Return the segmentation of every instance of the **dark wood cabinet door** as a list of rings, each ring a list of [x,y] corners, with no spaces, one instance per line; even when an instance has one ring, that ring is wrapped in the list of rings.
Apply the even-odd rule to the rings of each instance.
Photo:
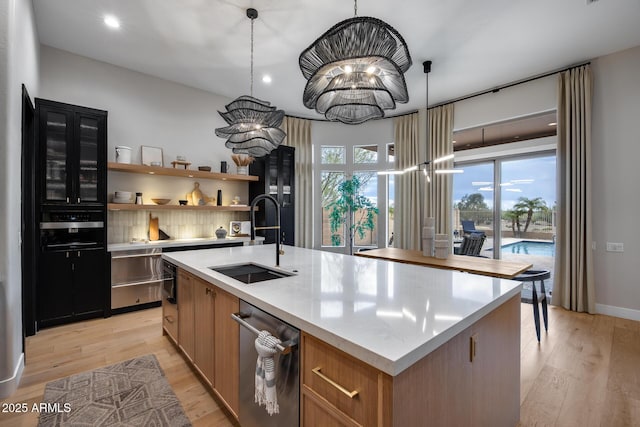
[[[106,255],[104,249],[72,251],[72,267],[74,279],[73,294],[73,309],[74,315],[82,315],[104,311],[105,305],[105,300],[107,284],[106,275]]]
[[[106,176],[105,172],[106,154],[104,149],[105,141],[105,117],[101,115],[76,112],[74,122],[75,126],[74,144],[75,172],[73,176],[75,203],[80,204],[100,204],[105,202],[105,194]]]
[[[107,112],[100,110],[40,99],[36,99],[36,104],[38,119],[38,138],[40,149],[40,166],[36,172],[39,176],[40,188],[40,198],[42,205],[77,205],[100,206],[106,202],[106,164],[107,132],[106,128]]]
[[[267,156],[257,159],[250,166],[250,174],[259,177],[259,181],[250,183],[249,190],[250,201],[260,194],[269,194],[278,200],[281,210],[281,225],[280,236],[283,243],[289,245],[295,245],[295,147],[280,146]],[[256,214],[256,226],[275,225],[277,221],[275,208],[271,203],[259,202],[259,210]],[[264,232],[257,232],[258,235],[265,237],[264,244],[275,243],[275,236],[272,230]]]
[[[72,199],[72,174],[69,172],[73,163],[73,149],[72,145],[73,133],[73,116],[70,111],[47,105],[38,105],[40,157],[42,159],[39,170],[41,187],[40,193],[42,204],[69,204]]]
[[[42,252],[41,257],[39,284],[37,290],[37,320],[40,328],[70,322],[82,318],[95,317],[105,313],[107,291],[106,268],[106,257],[104,249],[76,251],[78,250]]]
[[[71,254],[68,250],[60,252],[46,252],[42,254],[40,262],[40,269],[39,286],[37,290],[37,320],[41,326],[45,326],[64,322],[64,319],[71,318],[73,311],[73,278]]]

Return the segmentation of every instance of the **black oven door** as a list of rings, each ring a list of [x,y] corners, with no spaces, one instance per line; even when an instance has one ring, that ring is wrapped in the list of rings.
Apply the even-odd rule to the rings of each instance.
[[[100,248],[104,246],[104,225],[102,221],[95,221],[91,222],[40,222],[40,235],[41,247],[43,251],[52,251],[75,250]]]

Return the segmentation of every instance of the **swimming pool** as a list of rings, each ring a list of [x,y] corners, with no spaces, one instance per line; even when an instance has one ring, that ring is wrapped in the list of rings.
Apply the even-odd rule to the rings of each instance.
[[[508,244],[501,246],[502,253],[518,254],[525,255],[533,255],[555,257],[555,243],[531,241],[524,240],[519,242]]]

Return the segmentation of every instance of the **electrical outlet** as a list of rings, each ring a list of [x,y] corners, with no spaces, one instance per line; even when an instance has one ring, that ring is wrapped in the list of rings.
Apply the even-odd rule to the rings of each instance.
[[[596,241],[592,241],[592,250],[595,251],[596,249]]]
[[[609,252],[624,252],[624,247],[623,243],[619,243],[607,242],[606,245],[606,251]]]

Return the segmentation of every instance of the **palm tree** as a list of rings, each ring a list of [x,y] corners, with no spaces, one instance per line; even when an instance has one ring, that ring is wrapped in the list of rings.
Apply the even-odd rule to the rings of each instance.
[[[525,212],[524,210],[512,209],[510,210],[504,211],[502,215],[504,219],[511,220],[512,225],[512,229],[514,237],[520,237],[521,229],[520,218]]]
[[[546,211],[548,208],[545,201],[541,197],[537,197],[533,199],[529,199],[525,197],[520,197],[518,202],[514,206],[514,210],[520,210],[526,212],[527,216],[524,228],[524,232],[526,233],[531,221],[534,211]]]

